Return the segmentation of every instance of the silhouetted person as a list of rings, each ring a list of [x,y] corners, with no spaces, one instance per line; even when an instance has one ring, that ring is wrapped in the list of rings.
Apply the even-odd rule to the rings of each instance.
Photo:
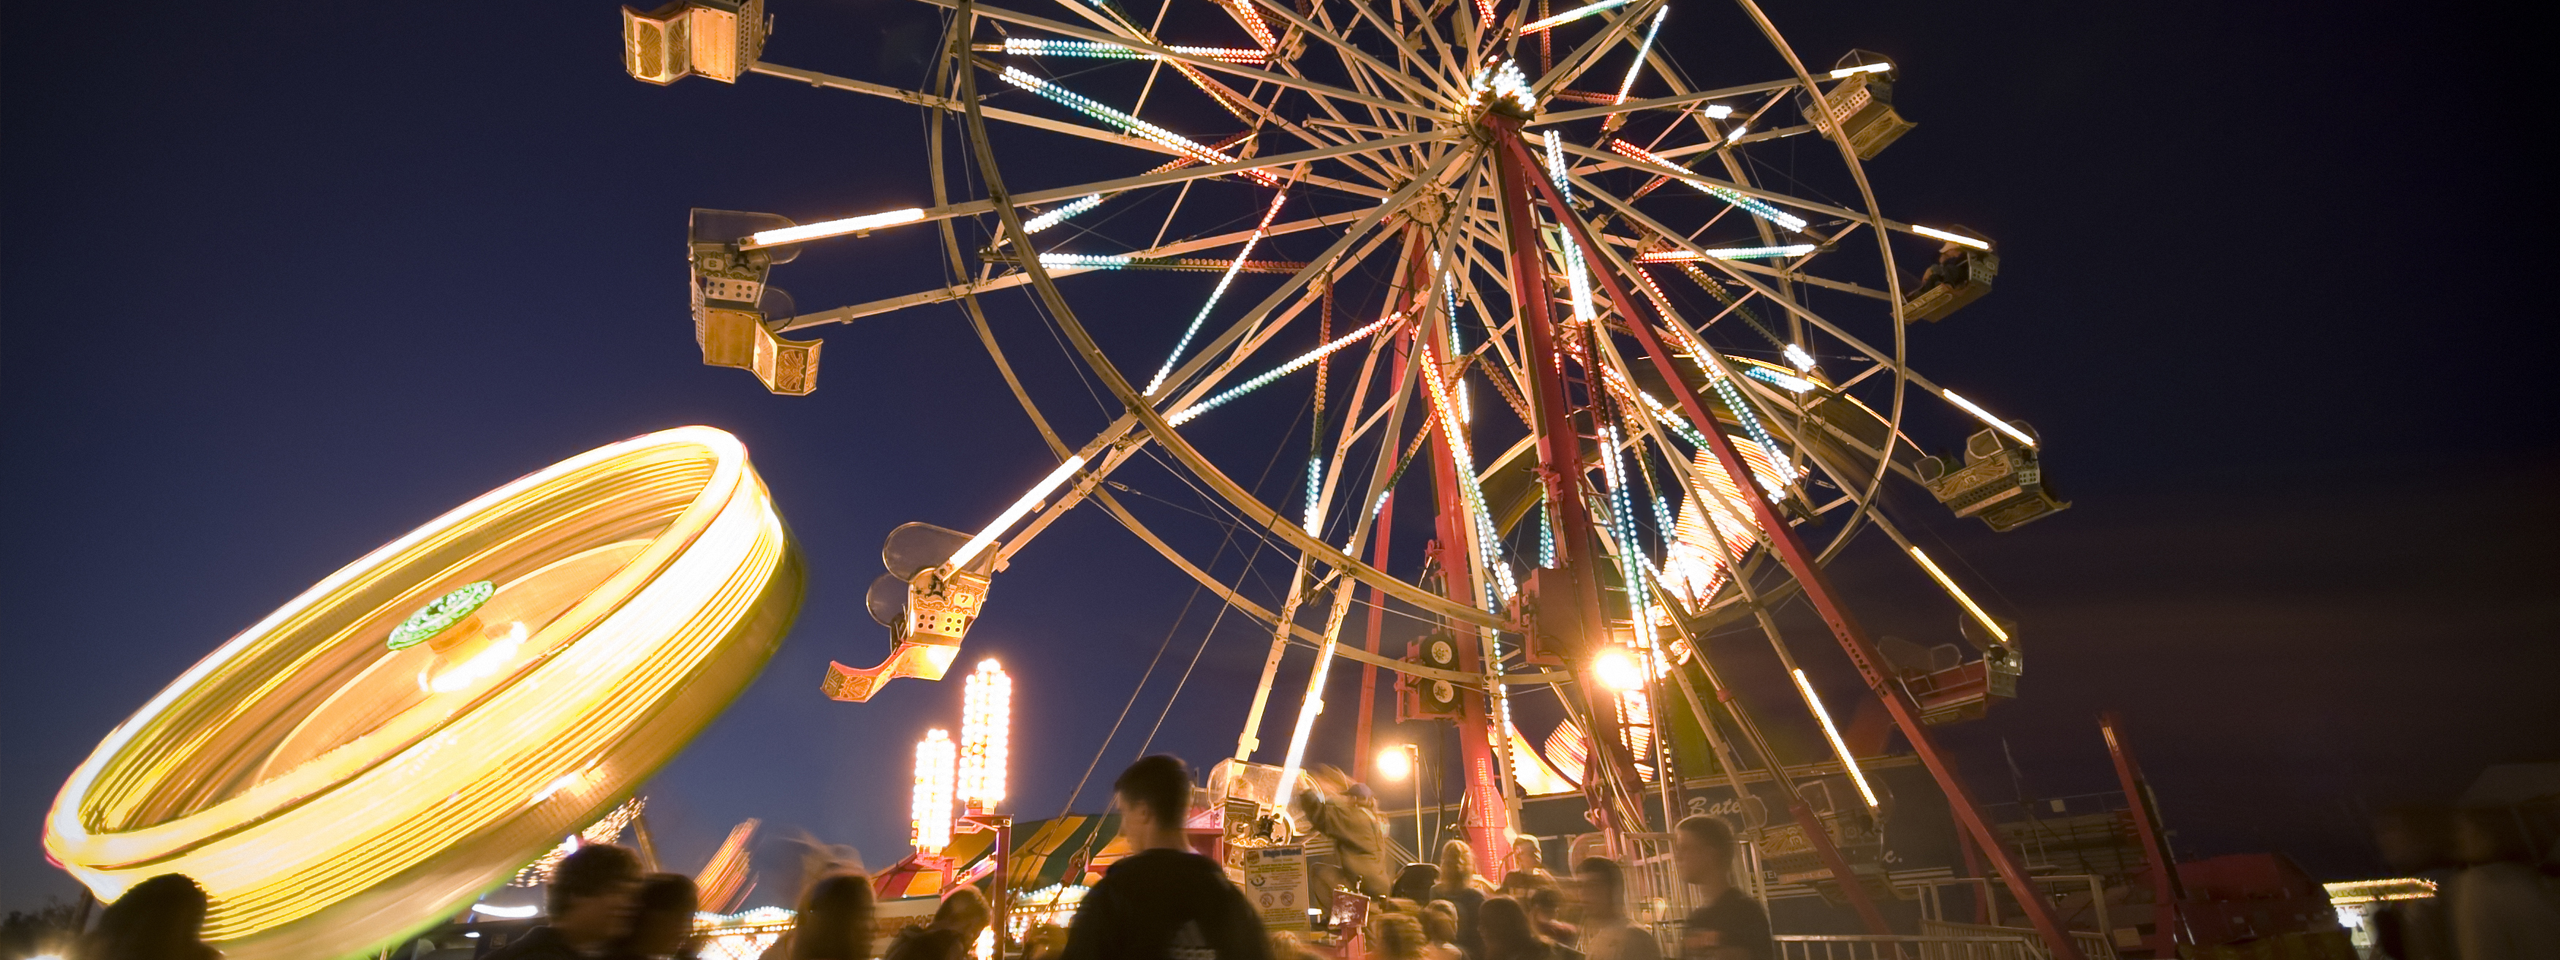
[[[1425,863],[1412,863],[1406,865],[1392,882],[1390,894],[1393,898],[1412,901],[1419,905],[1426,905],[1434,899],[1431,892],[1439,877],[1439,871],[1436,865]]]
[[[1542,854],[1537,839],[1527,836],[1514,837],[1507,857],[1506,868],[1506,883],[1509,882],[1508,872],[1526,874],[1540,884],[1554,887],[1556,879],[1544,866]]]
[[[1393,886],[1386,855],[1386,827],[1371,791],[1364,785],[1350,782],[1338,770],[1324,766],[1309,776],[1309,786],[1298,794],[1299,807],[1314,828],[1334,841],[1336,863],[1320,865],[1318,887],[1347,886],[1374,897],[1387,895]]]
[[[984,895],[974,887],[962,887],[943,898],[931,923],[901,930],[883,955],[883,960],[958,960],[971,955],[981,932],[987,928],[992,912]]]
[[[1579,938],[1574,946],[1592,960],[1660,960],[1660,951],[1651,934],[1630,922],[1626,912],[1623,874],[1618,864],[1604,857],[1589,857],[1575,865],[1574,873],[1582,907]]]
[[[841,872],[823,876],[812,884],[802,897],[794,929],[784,935],[763,954],[761,960],[869,960],[873,955],[871,948],[875,898],[870,878],[860,872]]]
[[[1575,927],[1562,921],[1559,916],[1564,904],[1564,897],[1558,886],[1551,884],[1532,889],[1523,901],[1531,916],[1533,923],[1542,936],[1568,947],[1576,946],[1579,935]]]
[[[592,844],[566,855],[555,867],[546,891],[545,906],[548,921],[490,954],[485,960],[581,960],[599,955],[629,931],[641,871],[638,856],[626,847]]]
[[[1956,244],[1950,243],[1943,245],[1936,262],[1925,270],[1918,290],[1924,292],[1931,286],[1961,286],[1969,279],[1970,261],[1965,255],[1964,250]]]
[[[2510,811],[2498,808],[2475,808],[2462,811],[2455,820],[2454,843],[2457,856],[2468,864],[2453,884],[2452,927],[2457,956],[2464,960],[2546,960],[2560,956],[2560,895],[2551,878],[2536,871],[2521,828]]]
[[[1686,919],[1680,954],[1683,960],[1772,960],[1775,950],[1770,924],[1761,905],[1732,885],[1735,839],[1726,823],[1709,815],[1692,815],[1680,821],[1675,831],[1673,850],[1675,864],[1682,880],[1699,888],[1705,905],[1693,910]]]
[[[1440,881],[1432,890],[1432,898],[1450,902],[1456,910],[1456,942],[1470,958],[1483,958],[1483,942],[1479,934],[1478,914],[1489,892],[1483,881],[1476,874],[1472,848],[1462,841],[1453,839],[1443,844],[1439,861]]]
[[[202,942],[201,934],[209,906],[209,896],[195,881],[185,875],[172,873],[149,878],[129,889],[102,912],[98,926],[83,937],[70,953],[71,960],[205,960],[222,956],[218,951]]]
[[[1580,957],[1538,932],[1526,907],[1515,899],[1503,895],[1485,899],[1479,918],[1481,936],[1484,946],[1483,952],[1476,955],[1479,960],[1563,960]]]
[[[1421,922],[1416,917],[1398,914],[1383,914],[1372,918],[1367,935],[1368,956],[1374,960],[1452,960],[1458,955],[1455,946],[1435,943],[1430,940]]]
[[[2454,960],[2451,926],[2447,911],[2452,880],[2460,865],[2453,855],[2451,811],[2435,806],[2404,806],[2386,810],[2375,818],[2375,841],[2384,861],[2398,874],[2437,882],[2439,897],[2387,902],[2373,917],[2374,948],[2377,960]]]
[[[1220,960],[1265,960],[1271,955],[1258,914],[1214,861],[1190,850],[1182,833],[1192,791],[1191,773],[1179,758],[1156,754],[1134,762],[1113,784],[1121,831],[1136,851],[1114,863],[1086,894],[1070,925],[1064,960],[1152,960],[1156,958],[1216,956]]]
[[[652,873],[642,878],[636,892],[629,930],[606,954],[614,960],[692,960],[698,953],[698,945],[693,943],[694,916],[699,907],[698,891],[692,879],[682,874]]]
[[[1457,942],[1459,925],[1456,907],[1450,900],[1434,900],[1424,906],[1420,916],[1427,937],[1434,945],[1447,947],[1451,953],[1464,956],[1464,952]]]

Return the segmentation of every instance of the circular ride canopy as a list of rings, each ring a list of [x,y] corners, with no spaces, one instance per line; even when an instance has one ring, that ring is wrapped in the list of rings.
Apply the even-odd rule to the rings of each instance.
[[[597,448],[491,491],[350,564],[220,647],[119,726],[65,784],[45,824],[47,854],[106,901],[149,876],[182,872],[204,885],[213,900],[204,935],[234,960],[349,955],[431,925],[614,807],[704,727],[761,671],[798,610],[804,579],[799,555],[742,445],[726,432],[696,425]]]

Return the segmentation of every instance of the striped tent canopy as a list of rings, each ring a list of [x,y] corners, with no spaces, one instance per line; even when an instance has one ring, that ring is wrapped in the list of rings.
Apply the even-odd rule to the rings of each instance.
[[[1094,815],[1072,814],[1059,818],[1019,822],[1013,826],[1013,849],[1006,885],[1019,891],[1057,885],[1090,885],[1113,862],[1133,851],[1119,832],[1117,814]],[[942,874],[922,867],[912,855],[875,875],[875,889],[882,900],[941,896],[945,891]],[[953,863],[953,884],[972,884],[995,870],[993,832],[955,833],[942,855]]]

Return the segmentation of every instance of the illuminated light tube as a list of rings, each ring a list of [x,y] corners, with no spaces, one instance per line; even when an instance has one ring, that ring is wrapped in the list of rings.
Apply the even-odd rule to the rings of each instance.
[[[1815,360],[1800,344],[1790,343],[1784,346],[1783,353],[1785,358],[1801,372],[1810,372],[1816,365]]]
[[[1322,457],[1310,456],[1306,474],[1305,504],[1301,526],[1313,535],[1321,536],[1320,524]]]
[[[1083,454],[1076,454],[1061,463],[991,523],[955,552],[947,563],[954,568],[964,568],[999,536],[1035,508],[1058,486],[1073,475],[1088,460]]]
[[[1500,536],[1493,526],[1473,463],[1471,450],[1464,431],[1457,419],[1446,386],[1439,375],[1436,356],[1426,343],[1421,349],[1428,398],[1450,448],[1451,455],[1461,479],[1467,510],[1471,514],[1481,560],[1494,576],[1481,586],[1487,593],[1486,609],[1498,611],[1504,598],[1518,596],[1518,586],[1514,575],[1499,553]]]
[[[1164,381],[1226,292],[1237,275],[1246,265],[1255,247],[1263,237],[1287,199],[1288,192],[1284,187],[1275,194],[1262,219],[1248,236],[1237,254],[1162,366],[1148,384],[1145,393],[1152,395],[1163,385]]]
[[[1801,217],[1787,213],[1757,198],[1680,173],[1670,173],[1674,178],[1740,209],[1792,231],[1805,232],[1808,222]],[[1609,145],[1613,152],[1660,166],[1671,171],[1686,171],[1679,164],[1627,141],[1613,138]]]
[[[926,212],[919,207],[897,210],[758,232],[749,236],[743,248],[750,249],[774,246],[867,231],[879,228],[922,221]]]
[[[1017,67],[1007,66],[1000,77],[1020,88],[1120,128],[1127,132],[1171,148],[1199,162],[1212,165],[1238,162],[1238,158],[1219,151],[1028,73]],[[1270,186],[1279,186],[1279,179],[1265,168],[1242,170],[1244,176]]]
[[[1731,117],[1735,112],[1732,107],[1722,104],[1709,104],[1700,111],[1706,116],[1712,119],[1725,119]]]
[[[1596,320],[1596,308],[1590,284],[1589,270],[1577,243],[1569,232],[1559,236],[1567,267],[1568,290],[1576,319],[1587,323]]]
[[[1543,132],[1542,137],[1545,149],[1545,157],[1551,179],[1567,201],[1572,201],[1574,196],[1561,147],[1560,134],[1551,129]]]
[[[1519,30],[1519,35],[1524,36],[1542,31],[1605,11],[1627,5],[1635,0],[1599,0],[1597,2],[1546,17],[1522,26]]]
[[[1639,47],[1638,53],[1622,81],[1620,89],[1617,93],[1617,100],[1622,103],[1626,101],[1633,84],[1646,61],[1652,46],[1668,12],[1668,6],[1666,3],[1657,13],[1648,26],[1646,33]]]
[[[233,960],[365,955],[448,919],[568,836],[601,819],[694,737],[759,674],[798,611],[804,580],[800,557],[741,443],[724,431],[697,425],[646,435],[586,452],[485,493],[340,569],[211,652],[121,723],[69,777],[44,820],[45,854],[106,902],[152,875],[186,873],[211,894],[203,936]],[[464,583],[492,580],[494,594],[468,618],[423,643],[392,651],[386,639],[403,618]],[[417,665],[469,660],[520,623],[527,633],[517,658],[451,693],[419,688]]]
[[[1816,244],[1792,244],[1788,245],[1735,248],[1714,248],[1703,251],[1706,259],[1735,260],[1789,257],[1806,255],[1817,249]],[[1693,262],[1703,259],[1698,253],[1682,249],[1641,254],[1636,258],[1638,263],[1666,263]]]
[[[997,660],[983,659],[965,683],[961,741],[959,751],[956,797],[968,812],[981,813],[994,810],[1006,796],[1012,693],[1012,682]]]
[[[1958,234],[1922,225],[1912,225],[1911,229],[1914,233],[1976,249],[1987,251],[1991,249],[1991,245],[1988,241]]]
[[[1862,73],[1881,73],[1894,69],[1890,63],[1874,63],[1835,69],[1829,72],[1829,77],[1835,79],[1844,79]]]
[[[1230,10],[1252,38],[1266,50],[1277,46],[1278,41],[1270,29],[1268,23],[1255,6],[1253,0],[1222,0],[1221,5]]]
[[[1940,394],[1944,399],[1985,423],[2030,447],[2038,445],[2036,439],[2011,424],[1996,417],[1986,410],[1951,390],[1941,389]]]
[[[1821,726],[1827,738],[1857,787],[1866,805],[1871,809],[1877,808],[1880,804],[1820,699],[1801,668],[1791,670],[1795,682]]]
[[[953,808],[954,747],[945,730],[934,727],[917,743],[911,813],[911,843],[921,856],[935,856],[949,845],[952,832]]]
[[[1735,126],[1729,133],[1727,137],[1728,145],[1738,142],[1742,138],[1750,131],[1747,122]]]
[[[1132,257],[1125,255],[1092,255],[1061,253],[1041,253],[1038,258],[1042,266],[1054,269],[1124,269],[1131,263]]]
[[[504,919],[523,919],[535,916],[541,912],[540,906],[528,905],[513,907],[504,907],[487,904],[476,903],[471,906],[471,913]]]
[[[1104,201],[1104,196],[1098,193],[1085,196],[1062,206],[1036,216],[1024,222],[1025,233],[1036,233],[1053,227],[1069,218],[1098,207]]]
[[[1788,375],[1765,367],[1750,366],[1745,369],[1745,375],[1768,383],[1793,393],[1805,393],[1811,391],[1818,385],[1812,381],[1802,378]]]
[[[2002,643],[2010,643],[2010,635],[1981,608],[1937,565],[1916,545],[1907,549],[1918,564],[1947,592],[1953,597],[1989,632]]]
[[[1179,426],[1214,408],[1308,365],[1350,344],[1366,337],[1383,327],[1404,317],[1403,312],[1395,312],[1379,319],[1270,371],[1166,417],[1168,425]]]
[[[975,47],[983,51],[998,51],[1009,54],[1115,59],[1150,60],[1162,59],[1157,53],[1117,44],[1092,41],[1031,38],[1008,38],[1000,44],[980,44]],[[1235,63],[1263,63],[1269,56],[1262,50],[1252,49],[1170,45],[1165,48],[1177,54]]]

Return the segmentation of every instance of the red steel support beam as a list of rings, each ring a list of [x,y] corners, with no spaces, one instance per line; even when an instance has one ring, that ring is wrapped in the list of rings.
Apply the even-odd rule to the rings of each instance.
[[[1564,380],[1564,358],[1556,342],[1542,243],[1537,240],[1531,183],[1544,183],[1531,172],[1525,152],[1498,149],[1494,155],[1511,269],[1514,302],[1521,315],[1523,362],[1532,373],[1531,405],[1541,481],[1556,532],[1558,585],[1541,575],[1537,603],[1541,633],[1561,618],[1565,653],[1580,666],[1601,647],[1607,626],[1593,522],[1581,494],[1585,461]],[[1584,787],[1591,816],[1615,848],[1620,835],[1646,829],[1640,798],[1632,795],[1640,781],[1622,741],[1617,697],[1592,682],[1581,685],[1591,726]],[[1483,123],[1499,139],[1517,144],[1519,122],[1499,114],[1488,114]],[[1547,595],[1557,585],[1561,596]]]
[[[1497,755],[1504,738],[1487,693],[1460,687],[1458,728],[1464,797],[1461,828],[1478,864],[1492,864],[1508,847],[1508,806],[1504,801],[1501,779],[1506,773]],[[1454,602],[1481,607],[1483,594],[1473,579],[1464,549],[1473,540],[1453,449],[1445,432],[1436,431],[1431,448],[1436,540],[1427,550],[1442,573],[1442,595]],[[1400,272],[1403,288],[1396,294],[1398,307],[1412,316],[1429,281],[1427,243],[1416,242]],[[1475,624],[1447,620],[1457,663],[1463,666],[1481,665],[1488,651]],[[1421,350],[1443,325],[1416,323],[1411,344],[1399,344],[1399,372],[1405,368],[1406,350]],[[1445,372],[1431,368],[1427,354],[1419,375],[1441,377]],[[1430,859],[1430,851],[1417,851],[1417,855]]]
[[[2112,711],[2101,713],[2100,727],[2129,803],[2139,839],[2148,860],[2154,894],[2152,951],[2155,958],[2176,958],[2176,935],[2180,925],[2179,906],[2184,894],[2175,866],[2165,846],[2164,833],[2146,781],[2143,777],[2122,732],[2122,719]]]
[[[1947,797],[1952,810],[2016,898],[2056,960],[2084,960],[2075,942],[2034,886],[2018,856],[2004,842],[1963,783],[1949,756],[1936,745],[1919,719],[1920,710],[1906,688],[1879,668],[1882,659],[1869,635],[1841,601],[1814,556],[1783,517],[1778,514],[1736,450],[1672,362],[1671,355],[1614,272],[1602,265],[1606,260],[1581,219],[1573,214],[1551,185],[1541,179],[1536,182],[1550,208],[1584,248],[1594,252],[1592,271],[1688,416],[1698,428],[1721,466],[1743,491],[1767,539],[1871,690],[1877,695]],[[1516,165],[1531,162],[1515,128],[1502,132],[1502,155]]]

